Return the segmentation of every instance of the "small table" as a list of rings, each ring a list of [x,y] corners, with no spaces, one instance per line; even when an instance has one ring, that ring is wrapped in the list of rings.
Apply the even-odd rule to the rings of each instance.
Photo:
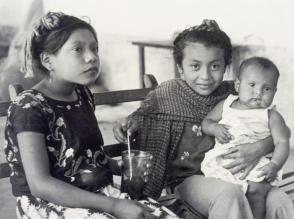
[[[172,42],[167,40],[162,40],[164,41],[132,41],[132,44],[138,46],[139,50],[139,70],[141,87],[144,88],[144,76],[146,72],[145,63],[145,47],[150,47],[154,48],[167,49],[172,50],[173,48]],[[179,77],[179,74],[175,63],[174,67],[175,71],[175,77]]]

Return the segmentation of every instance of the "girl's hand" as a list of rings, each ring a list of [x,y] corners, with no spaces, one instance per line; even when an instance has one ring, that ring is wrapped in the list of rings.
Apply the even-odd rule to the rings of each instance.
[[[258,177],[265,176],[265,181],[269,182],[273,181],[276,177],[279,170],[280,169],[278,165],[273,162],[270,162],[264,166],[258,169],[262,171],[258,176]]]
[[[119,120],[118,120],[114,123],[113,128],[114,138],[115,136],[116,140],[122,143],[127,143],[127,134],[131,135],[130,136],[138,130],[138,126],[137,122],[134,121],[130,119],[124,118]]]
[[[262,155],[261,155],[258,146],[257,148],[255,144],[251,144],[249,143],[247,144],[242,144],[228,150],[228,152],[222,155],[224,160],[225,159],[233,159],[235,160],[228,164],[223,166],[223,167],[227,169],[233,174],[240,173],[238,172],[243,172],[243,174],[240,178],[241,180],[246,178],[249,173],[257,163]]]
[[[230,126],[222,124],[216,124],[214,130],[214,134],[216,138],[219,142],[220,143],[222,144],[227,143],[231,140],[233,139],[233,137],[228,130],[228,129],[232,128]]]
[[[157,218],[152,214],[153,209],[152,209],[147,206],[142,204],[137,201],[130,200],[124,199],[117,199],[115,201],[113,213],[117,218],[124,219],[142,219],[144,218],[149,219],[153,219]]]

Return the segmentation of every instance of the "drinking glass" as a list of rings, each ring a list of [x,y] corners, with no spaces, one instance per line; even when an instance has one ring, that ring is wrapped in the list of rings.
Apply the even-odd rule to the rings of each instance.
[[[148,180],[148,176],[150,168],[152,164],[152,155],[148,152],[143,151],[139,150],[135,150],[131,149],[129,154],[128,150],[123,151],[122,154],[123,167],[122,176],[122,189],[121,187],[122,192],[125,192],[129,194],[132,199],[140,200],[143,196],[143,188],[145,184]]]

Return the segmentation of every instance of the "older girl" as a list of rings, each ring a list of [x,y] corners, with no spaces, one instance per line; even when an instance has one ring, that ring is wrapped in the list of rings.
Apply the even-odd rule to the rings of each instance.
[[[168,186],[179,197],[199,212],[202,216],[212,219],[225,219],[230,218],[249,219],[253,218],[247,199],[238,186],[212,178],[206,178],[201,174],[200,165],[205,153],[214,145],[214,140],[201,131],[201,123],[209,111],[220,101],[227,97],[230,93],[234,93],[233,83],[223,80],[223,75],[231,62],[232,46],[229,37],[220,29],[215,21],[205,20],[200,26],[194,26],[183,31],[174,39],[174,58],[182,79],[174,79],[163,83],[150,93],[139,109],[126,119],[118,120],[114,127],[115,138],[120,141],[125,141],[126,133],[131,134],[137,132],[137,144],[143,149],[153,153],[155,164],[148,183],[144,191],[146,195],[158,198],[163,187]],[[256,163],[259,158],[273,150],[273,143],[271,137],[252,144],[246,144],[229,151],[224,157],[235,158],[234,162],[226,166],[232,173],[236,173]],[[293,205],[287,196],[276,188],[271,190],[267,199],[267,218],[292,218]],[[248,168],[244,173],[243,177],[247,175]]]
[[[12,168],[11,180],[13,193],[17,201],[17,218],[126,218],[153,218],[149,208],[136,201],[125,199],[118,199],[119,193],[112,186],[112,173],[119,173],[117,164],[107,159],[102,150],[103,140],[95,117],[93,97],[86,85],[95,81],[99,74],[99,68],[98,43],[96,33],[91,25],[81,19],[61,13],[48,12],[34,27],[30,37],[26,42],[24,70],[27,76],[42,74],[45,78],[31,89],[21,93],[9,108],[5,132],[6,143],[5,152],[9,163]]]

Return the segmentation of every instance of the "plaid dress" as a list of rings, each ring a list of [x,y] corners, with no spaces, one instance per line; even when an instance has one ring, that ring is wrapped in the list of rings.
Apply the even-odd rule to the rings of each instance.
[[[167,175],[175,181],[178,177],[182,179],[195,174],[200,170],[200,165],[194,165],[196,167],[191,171],[191,168],[187,168],[187,163],[183,164],[182,168],[171,176],[171,168],[175,168],[174,162],[179,151],[187,124],[197,124],[196,135],[204,118],[220,100],[225,99],[230,93],[235,93],[232,81],[225,81],[211,94],[207,96],[203,96],[196,93],[183,79],[173,79],[163,83],[154,90],[150,92],[139,108],[130,117],[138,122],[140,128],[136,137],[136,145],[142,150],[150,152],[154,156],[154,160],[148,182],[144,189],[144,195],[157,199],[160,195],[166,183]],[[198,136],[197,142],[205,143],[206,135]],[[200,145],[194,145],[195,149],[190,152],[192,158],[192,153],[197,153]],[[194,161],[191,164],[193,165]]]

